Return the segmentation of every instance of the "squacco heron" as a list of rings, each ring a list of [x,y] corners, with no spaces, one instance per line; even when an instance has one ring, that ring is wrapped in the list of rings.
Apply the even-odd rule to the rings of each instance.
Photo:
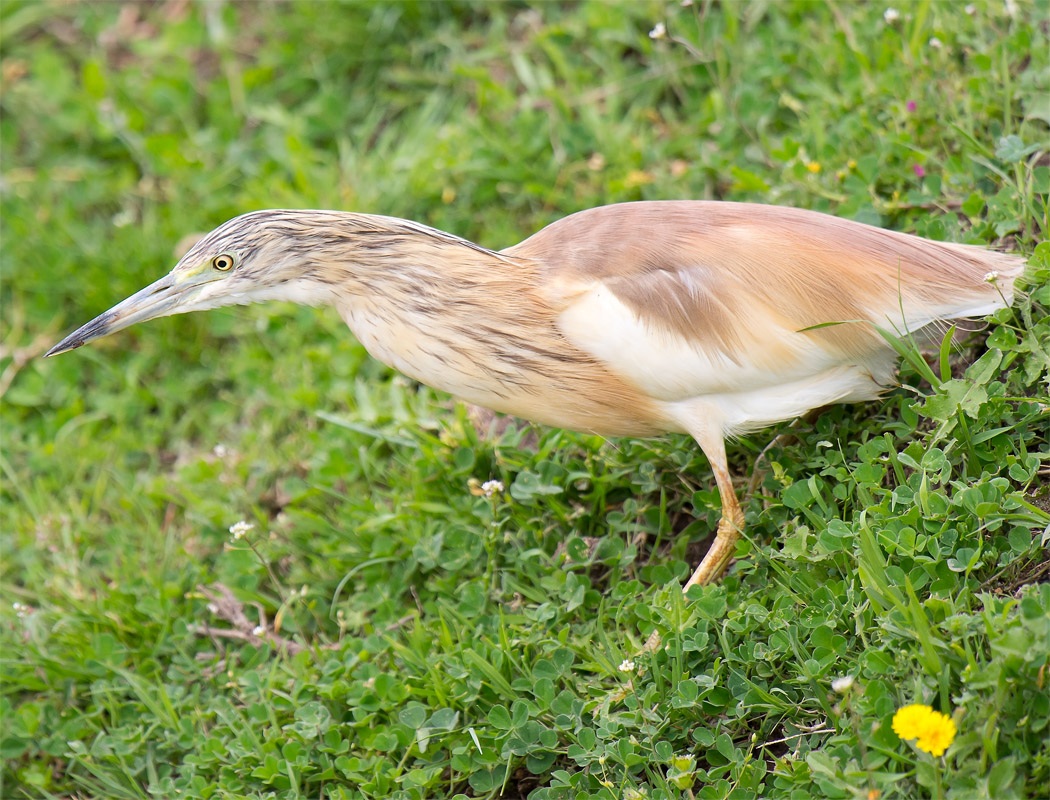
[[[713,544],[685,587],[714,581],[727,567],[745,522],[727,467],[725,438],[793,418],[827,404],[876,399],[893,381],[897,355],[880,330],[904,336],[945,319],[985,315],[1010,304],[1023,259],[978,247],[932,241],[814,212],[758,204],[672,201],[610,205],[572,214],[510,248],[497,252],[416,222],[391,217],[323,210],[262,210],[232,219],[199,241],[169,273],[66,337],[46,355],[56,355],[146,319],[272,299],[333,306],[371,355],[412,378],[480,406],[543,424],[611,436],[650,436],[673,431],[691,433],[709,460],[720,495],[722,515]]]

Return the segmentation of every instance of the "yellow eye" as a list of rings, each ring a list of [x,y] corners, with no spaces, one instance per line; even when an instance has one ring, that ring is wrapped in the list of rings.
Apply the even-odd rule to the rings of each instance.
[[[213,258],[212,263],[214,268],[220,271],[229,271],[234,265],[235,261],[233,256],[228,254],[222,254]]]

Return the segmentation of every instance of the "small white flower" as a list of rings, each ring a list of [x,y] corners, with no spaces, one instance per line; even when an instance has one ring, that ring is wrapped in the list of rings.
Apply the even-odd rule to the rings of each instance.
[[[985,274],[983,280],[988,283],[994,283],[998,281],[999,275],[999,271],[990,271]]]
[[[844,694],[853,686],[854,680],[852,676],[846,675],[833,680],[831,685],[834,692],[841,694]]]
[[[976,5],[971,3],[964,7],[964,11],[967,15],[971,16],[975,15],[977,10]]]
[[[129,210],[125,209],[114,215],[111,220],[114,227],[120,228],[129,226],[135,222],[135,215]]]
[[[505,490],[504,484],[498,480],[488,480],[482,484],[481,488],[485,497],[491,497]]]
[[[693,4],[694,0],[681,0],[681,4],[680,2],[681,7],[686,8],[691,7]]]
[[[26,605],[19,602],[12,603],[12,608],[16,614],[20,618],[25,618],[29,614],[30,608]]]
[[[618,667],[619,671],[624,672],[633,672],[636,666],[634,662],[626,658]]]
[[[266,632],[266,628],[261,625],[257,625],[252,629],[252,634],[257,637],[262,637]]]
[[[884,21],[887,24],[891,24],[897,21],[900,17],[900,12],[896,9],[891,7],[886,9],[883,15]]]
[[[928,43],[930,47],[934,49],[939,50],[943,48],[943,42],[939,38],[935,37],[931,37]]]
[[[242,520],[229,527],[229,531],[232,536],[233,541],[237,541],[243,538],[248,533],[254,529],[255,525],[244,520]]]
[[[688,753],[682,753],[684,754],[674,755],[671,761],[671,767],[681,773],[691,773],[695,771],[696,765],[696,757]]]
[[[213,455],[217,458],[221,459],[225,459],[229,452],[228,448],[224,445],[220,443],[216,445],[213,449]]]
[[[658,40],[666,38],[666,25],[662,22],[657,22],[649,33],[649,37],[654,40]]]

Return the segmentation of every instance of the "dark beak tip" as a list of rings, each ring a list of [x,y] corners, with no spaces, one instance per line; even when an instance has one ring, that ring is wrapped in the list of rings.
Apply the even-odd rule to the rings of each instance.
[[[54,346],[44,354],[43,358],[49,358],[78,348],[85,343],[81,341],[71,342],[64,340]]]

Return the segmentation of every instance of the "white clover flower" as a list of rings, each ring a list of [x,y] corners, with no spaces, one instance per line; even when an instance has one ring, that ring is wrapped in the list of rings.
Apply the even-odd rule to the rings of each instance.
[[[229,527],[229,531],[232,536],[233,541],[237,541],[243,538],[248,533],[254,529],[255,525],[244,520],[242,520]]]
[[[841,694],[844,694],[853,686],[854,680],[852,676],[846,675],[833,680],[831,685],[834,692]]]
[[[943,48],[943,42],[939,38],[935,37],[931,37],[929,40],[928,45],[933,49],[939,50]]]
[[[257,637],[262,637],[266,632],[266,628],[262,625],[257,625],[252,629],[252,634]]]
[[[666,38],[666,25],[662,22],[657,22],[648,34],[651,39],[656,40],[660,40]]]
[[[977,10],[976,5],[971,3],[964,7],[964,11],[967,15],[971,16],[975,15]]]
[[[505,489],[504,484],[498,480],[488,480],[482,484],[481,489],[485,497],[491,497],[498,493],[502,493]]]
[[[625,659],[618,667],[619,671],[624,672],[630,672],[634,670],[636,666],[635,662],[628,659]]]
[[[884,22],[887,24],[892,24],[900,18],[900,12],[896,9],[891,7],[886,9],[883,15]]]

